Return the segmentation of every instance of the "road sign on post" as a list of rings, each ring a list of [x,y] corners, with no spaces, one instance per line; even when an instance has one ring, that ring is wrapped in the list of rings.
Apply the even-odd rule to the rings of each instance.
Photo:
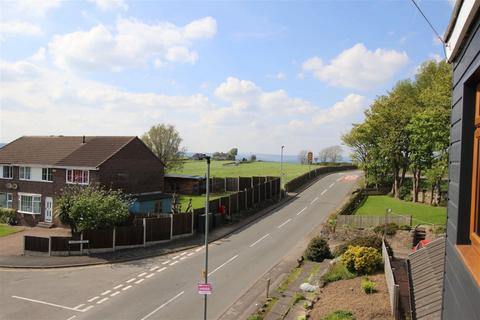
[[[312,164],[313,158],[313,152],[308,152],[307,157],[308,163],[311,164]]]
[[[199,294],[208,295],[212,294],[212,287],[211,283],[198,283],[198,292]]]

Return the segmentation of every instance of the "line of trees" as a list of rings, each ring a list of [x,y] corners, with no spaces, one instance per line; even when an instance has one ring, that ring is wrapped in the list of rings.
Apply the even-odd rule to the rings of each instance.
[[[316,163],[320,162],[321,163],[325,163],[329,162],[334,163],[342,161],[342,155],[343,151],[342,147],[338,145],[333,145],[335,146],[331,146],[324,148],[319,151],[318,155],[311,160]],[[298,159],[301,164],[308,164],[308,150],[301,150],[298,155]]]
[[[426,61],[420,68],[414,80],[405,80],[398,82],[394,88],[386,94],[377,98],[365,113],[365,121],[359,124],[355,124],[349,133],[345,134],[342,138],[343,143],[352,149],[352,161],[365,171],[366,180],[369,185],[390,187],[394,196],[400,199],[400,190],[405,184],[407,172],[412,174],[412,190],[413,201],[418,201],[422,177],[425,177],[430,186],[432,201],[436,192],[436,202],[441,192],[440,185],[448,170],[448,158],[451,94],[451,66],[445,62]]]

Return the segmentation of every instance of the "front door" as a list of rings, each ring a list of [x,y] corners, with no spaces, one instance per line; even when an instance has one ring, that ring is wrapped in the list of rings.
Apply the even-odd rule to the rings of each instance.
[[[53,201],[52,197],[45,197],[45,222],[49,222],[50,223],[52,222],[53,210]]]

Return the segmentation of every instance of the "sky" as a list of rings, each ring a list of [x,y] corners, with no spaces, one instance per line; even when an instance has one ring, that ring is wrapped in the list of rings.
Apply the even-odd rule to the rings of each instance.
[[[100,0],[77,1],[37,0],[0,1],[0,142],[9,142],[23,135],[142,135],[153,125],[163,123],[175,125],[183,140],[183,146],[190,152],[226,151],[236,146],[241,153],[278,153],[283,144],[287,154],[295,155],[301,150],[318,151],[325,147],[341,143],[341,135],[349,131],[351,125],[362,121],[364,112],[375,98],[388,92],[398,80],[414,77],[421,63],[429,59],[444,59],[442,44],[410,1],[218,1],[212,2]],[[417,1],[434,26],[443,36],[453,8],[450,0]]]

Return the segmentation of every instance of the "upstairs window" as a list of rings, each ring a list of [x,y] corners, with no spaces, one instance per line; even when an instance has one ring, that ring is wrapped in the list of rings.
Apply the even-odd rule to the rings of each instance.
[[[66,182],[70,184],[79,184],[88,185],[89,183],[89,171],[87,170],[81,170],[67,169],[66,176]]]
[[[29,167],[20,167],[19,170],[19,178],[23,180],[30,180],[31,178],[31,168]]]
[[[13,166],[3,166],[2,174],[2,178],[7,179],[12,179],[13,177]]]
[[[49,182],[53,181],[53,169],[51,168],[42,168],[42,181],[49,181]]]

